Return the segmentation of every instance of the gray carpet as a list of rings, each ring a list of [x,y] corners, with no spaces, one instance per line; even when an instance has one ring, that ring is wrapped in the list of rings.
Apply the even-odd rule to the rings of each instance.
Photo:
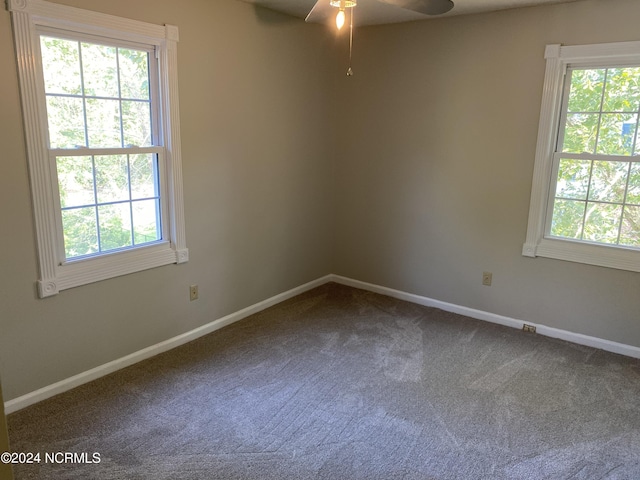
[[[16,479],[411,479],[640,479],[640,361],[479,321],[335,284],[327,284],[184,346],[8,416],[13,451],[100,453],[100,464],[16,465]]]

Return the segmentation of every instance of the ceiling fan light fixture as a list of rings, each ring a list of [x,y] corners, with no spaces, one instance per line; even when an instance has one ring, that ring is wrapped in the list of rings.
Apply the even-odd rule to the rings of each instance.
[[[350,9],[349,14],[349,65],[346,76],[351,77],[354,73],[351,64],[353,49],[353,29],[354,23],[353,16],[357,0],[317,0],[313,7],[306,17],[304,21],[314,23],[323,23],[330,18],[333,12],[332,8],[338,9],[335,19],[336,26],[338,30],[342,29],[347,21],[346,14],[346,8]],[[450,11],[454,6],[454,0],[376,0],[379,2],[415,12],[425,15],[441,15]]]
[[[335,19],[337,29],[340,30],[344,26],[346,19],[346,8],[352,9],[350,11],[349,52],[349,67],[347,71],[347,76],[353,76],[353,71],[351,65],[353,38],[353,9],[357,4],[357,0],[329,0],[329,5],[338,9]],[[322,1],[318,0],[317,5]],[[311,11],[307,18],[311,15]]]

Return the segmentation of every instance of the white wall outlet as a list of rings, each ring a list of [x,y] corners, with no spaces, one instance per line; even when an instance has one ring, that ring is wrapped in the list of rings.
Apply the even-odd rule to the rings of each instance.
[[[491,286],[492,282],[492,273],[490,272],[483,272],[482,279],[482,285],[489,286]]]
[[[198,285],[192,285],[189,287],[190,297],[190,301],[193,301],[198,299],[199,292],[198,291]]]

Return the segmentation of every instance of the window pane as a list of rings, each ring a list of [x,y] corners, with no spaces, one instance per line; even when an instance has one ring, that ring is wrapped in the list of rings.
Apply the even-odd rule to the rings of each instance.
[[[582,232],[582,224],[585,208],[585,202],[567,200],[555,200],[550,234],[554,236],[580,239]]]
[[[637,112],[640,104],[640,68],[637,67],[633,68],[613,68],[608,70],[607,75],[607,80],[602,110],[610,112]]]
[[[45,93],[70,94],[81,95],[82,93],[78,42],[69,40],[42,36],[40,40],[45,87]]]
[[[141,201],[133,202],[134,242],[137,244],[147,243],[161,239],[159,217],[160,219],[159,208],[159,204],[158,200],[145,200]]]
[[[130,155],[131,195],[132,199],[137,199],[150,198],[158,196],[157,181],[156,177],[157,173],[156,162],[156,154],[146,154],[142,155]]]
[[[581,199],[586,199],[591,167],[591,161],[585,160],[561,159],[559,166],[556,194],[557,197]]]
[[[609,243],[613,244],[617,243],[618,237],[618,233],[622,211],[622,206],[620,205],[589,203],[587,206],[587,212],[585,217],[585,221],[583,237],[586,240],[602,243]]]
[[[57,157],[56,162],[61,208],[90,205],[95,204],[93,171],[92,160],[90,156],[84,156],[80,157]]]
[[[105,251],[124,247],[131,246],[131,225],[130,204],[128,203],[98,206],[98,211],[100,226],[100,236],[101,250]]]
[[[108,97],[117,98],[119,94],[117,72],[116,48],[107,46],[87,43],[81,43],[82,55],[82,68],[83,74],[85,95],[89,96]]]
[[[98,241],[96,223],[95,207],[62,210],[62,217],[64,237],[64,245],[66,258],[71,258],[91,254],[98,252]]]
[[[626,206],[625,208],[620,239],[620,244],[631,246],[640,247],[640,207],[630,206]]]
[[[145,100],[149,99],[148,53],[144,51],[141,51],[122,48],[118,50],[119,54],[120,79],[121,85],[121,98]]]
[[[572,72],[570,92],[568,108],[568,112],[599,112],[601,103],[605,69],[591,69],[589,70],[575,70]]]
[[[58,97],[54,96],[47,96],[47,110],[49,130],[50,144],[50,148],[74,148],[77,146],[86,146],[84,125],[83,102],[81,98]]]
[[[569,153],[584,153],[582,152],[594,153],[596,142],[596,136],[599,118],[599,114],[568,114],[566,125],[562,151]]]
[[[126,155],[112,155],[108,156],[95,156],[95,168],[97,199],[98,203],[103,203],[129,200],[129,187],[127,157]]]
[[[594,161],[589,195],[589,199],[610,202],[614,202],[623,203],[629,164],[625,162]]]
[[[121,147],[120,122],[120,114],[119,101],[115,100],[86,99],[87,117],[87,128],[89,139],[89,147],[93,148],[106,147]]]
[[[150,103],[137,101],[122,101],[122,116],[124,139],[124,145],[145,146],[152,146],[151,129],[151,118]]]
[[[640,205],[640,163],[632,163],[630,171],[629,182],[626,201],[628,203]]]
[[[601,154],[618,155],[631,155],[633,147],[637,120],[637,115],[627,114],[602,114],[600,129],[598,140],[597,153]]]

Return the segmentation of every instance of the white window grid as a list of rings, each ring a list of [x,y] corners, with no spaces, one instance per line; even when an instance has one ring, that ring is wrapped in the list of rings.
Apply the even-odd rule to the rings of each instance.
[[[62,207],[60,203],[60,193],[58,189],[58,182],[54,182],[54,201],[58,211],[62,211],[90,207],[94,208],[96,217],[97,253],[66,258],[64,242],[64,231],[61,215],[56,215],[56,222],[58,253],[60,265],[101,255],[139,247],[144,244],[158,243],[167,238],[166,223],[162,220],[168,213],[160,179],[164,177],[164,149],[161,145],[161,136],[158,128],[159,122],[159,105],[158,65],[155,47],[138,43],[126,42],[83,34],[74,34],[68,31],[43,27],[38,29],[39,36],[67,39],[78,43],[80,67],[80,82],[81,92],[77,94],[58,93],[52,94],[45,92],[44,83],[41,92],[46,105],[46,97],[52,96],[83,99],[84,145],[76,145],[72,148],[49,148],[49,157],[52,168],[52,178],[57,178],[57,158],[62,157],[92,157],[93,188],[94,202],[84,205],[76,205],[72,207]],[[86,94],[86,90],[82,65],[82,43],[88,43],[110,47],[143,51],[147,53],[149,81],[149,99],[145,100],[123,97],[122,91],[121,70],[118,62],[117,66],[118,78],[118,97],[110,97]],[[154,162],[155,196],[132,199],[131,192],[130,169],[127,173],[128,178],[129,200],[98,202],[95,161],[95,156],[118,155],[126,155],[128,165],[130,156],[139,154],[153,154],[155,158]],[[131,246],[107,250],[103,248],[98,207],[121,204],[128,204],[131,218],[133,219],[133,204],[146,200],[156,200],[158,204],[156,223],[161,237],[150,242],[136,243],[135,238],[135,228],[131,227]],[[120,120],[119,124],[121,146],[110,148],[92,148],[88,146],[91,142],[88,126],[86,99],[115,100],[119,101]],[[125,139],[122,110],[122,101],[137,101],[149,104],[151,130],[150,147],[143,147],[124,143]],[[50,147],[49,131],[47,128],[47,142]],[[43,68],[40,62],[37,67]],[[116,62],[120,61],[117,54]]]
[[[627,201],[627,196],[631,179],[631,167],[635,164],[640,164],[638,131],[640,122],[640,104],[635,111],[603,111],[604,98],[606,91],[607,79],[610,69],[617,68],[638,67],[638,64],[613,64],[596,65],[575,67],[568,65],[564,76],[562,104],[558,135],[553,158],[550,191],[556,193],[555,195],[549,195],[545,218],[545,237],[562,239],[567,237],[557,237],[551,233],[555,200],[567,200],[585,203],[585,210],[580,231],[580,238],[573,238],[569,240],[600,245],[615,245],[622,248],[638,250],[640,247],[620,244],[625,209],[628,205],[634,207],[640,205]],[[568,112],[572,73],[576,70],[590,70],[592,69],[605,69],[605,74],[602,92],[598,111],[580,112]],[[628,163],[624,196],[622,202],[615,202],[590,198],[594,162],[605,162],[623,162]],[[635,115],[630,155],[598,154],[598,150],[602,121],[602,115],[621,114]],[[618,234],[615,242],[602,242],[592,241],[584,238],[584,227],[586,222],[587,208],[589,204],[611,205],[622,207],[618,224]],[[599,114],[598,123],[596,129],[596,137],[594,143],[594,152],[584,152],[580,153],[568,152],[563,150],[568,113],[575,114]],[[557,194],[557,183],[560,162],[562,159],[585,160],[591,163],[587,189],[584,200],[573,197],[563,197]]]
[[[67,258],[64,243],[64,232],[61,215],[56,215],[56,226],[58,241],[58,253],[60,265],[91,258],[100,255],[115,253],[144,245],[149,245],[163,242],[168,237],[167,222],[162,220],[168,215],[168,208],[160,184],[160,179],[164,177],[164,157],[162,148],[154,147],[144,148],[108,149],[58,150],[50,150],[50,161],[52,169],[52,175],[57,175],[56,169],[57,159],[61,157],[91,157],[93,165],[95,156],[120,155],[126,155],[128,164],[130,156],[141,154],[151,154],[155,157],[153,163],[155,182],[154,188],[155,192],[154,196],[132,198],[132,183],[130,179],[130,169],[127,170],[129,199],[103,202],[98,201],[96,174],[96,167],[92,167],[93,183],[93,202],[81,205],[75,205],[71,207],[62,207],[60,200],[60,193],[56,184],[54,199],[56,210],[61,211],[83,208],[95,208],[98,243],[97,241],[98,251],[95,253]],[[102,248],[99,213],[99,207],[104,206],[128,204],[131,218],[133,218],[133,207],[137,203],[154,199],[158,204],[156,222],[161,237],[151,241],[139,242],[135,241],[135,229],[131,228],[131,246],[107,249]]]
[[[149,99],[130,98],[122,95],[122,89],[121,72],[119,62],[119,55],[116,56],[118,75],[118,95],[113,97],[87,94],[83,75],[84,69],[80,68],[81,93],[77,94],[61,93],[45,93],[45,97],[57,97],[83,99],[84,129],[85,145],[73,145],[73,149],[86,148],[91,148],[88,128],[86,99],[119,101],[121,146],[130,148],[147,146],[148,145],[137,145],[125,144],[125,134],[123,124],[122,101],[148,103],[150,107],[151,123],[151,138],[148,146],[153,146],[162,145],[163,140],[161,135],[159,104],[159,77],[158,52],[156,46],[134,42],[127,42],[112,38],[107,39],[99,36],[70,32],[65,30],[48,27],[38,27],[37,32],[40,37],[51,37],[69,40],[79,43],[79,60],[82,66],[83,59],[82,52],[82,44],[87,43],[121,49],[129,49],[146,52],[148,57],[149,91]],[[39,41],[36,46],[38,50],[38,58],[42,58]],[[50,146],[49,132],[47,128],[47,141]],[[64,147],[58,150],[69,150]]]

